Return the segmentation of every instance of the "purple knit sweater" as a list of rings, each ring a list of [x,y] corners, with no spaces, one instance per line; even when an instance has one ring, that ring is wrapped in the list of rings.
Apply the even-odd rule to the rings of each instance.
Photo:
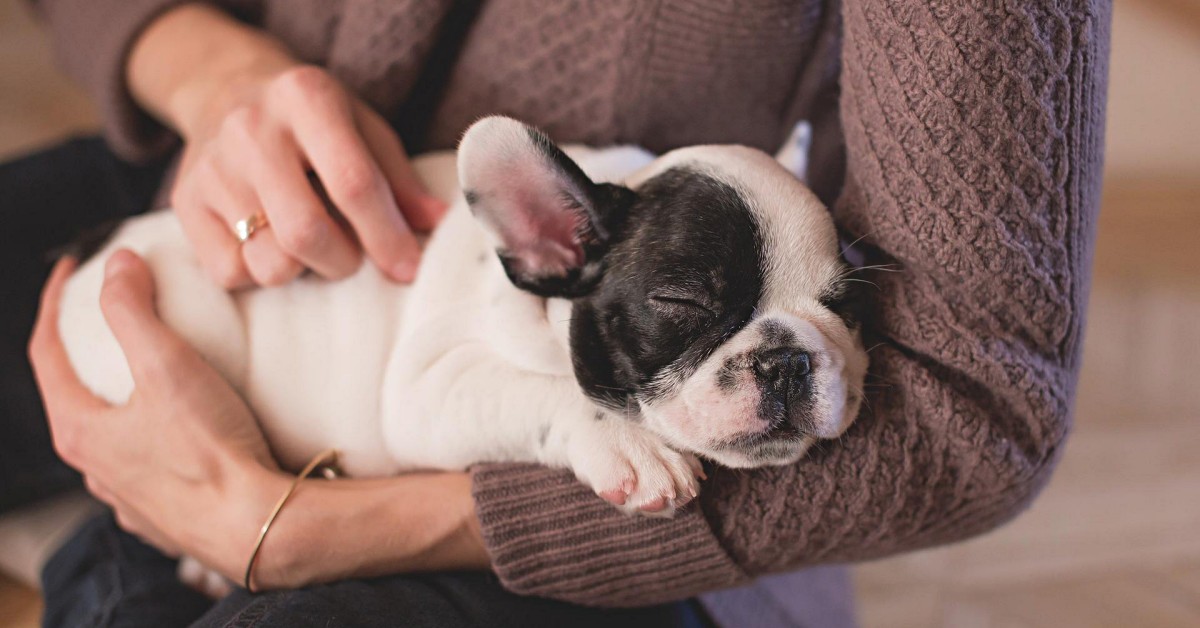
[[[790,467],[714,472],[697,503],[671,520],[627,518],[598,499],[568,472],[521,465],[483,465],[472,471],[478,511],[495,571],[510,590],[595,605],[641,605],[747,584],[757,576],[817,565],[869,559],[971,537],[998,526],[1024,509],[1047,481],[1068,430],[1078,367],[1100,182],[1110,11],[1107,0],[609,0],[603,1],[490,0],[479,4],[446,0],[227,0],[215,3],[276,35],[303,59],[324,65],[404,129],[409,147],[449,148],[471,120],[488,113],[506,113],[538,125],[563,142],[636,143],[657,151],[696,143],[737,142],[773,151],[797,119],[813,121],[815,142],[809,175],[847,240],[858,240],[869,262],[895,264],[901,271],[869,277],[879,286],[865,330],[872,355],[866,410],[845,436]],[[173,139],[133,104],[122,81],[123,58],[140,28],[176,0],[41,0],[63,66],[89,88],[101,106],[110,142],[124,155],[135,159],[166,150]],[[832,625],[849,620],[836,571],[820,570],[704,598],[726,625]]]

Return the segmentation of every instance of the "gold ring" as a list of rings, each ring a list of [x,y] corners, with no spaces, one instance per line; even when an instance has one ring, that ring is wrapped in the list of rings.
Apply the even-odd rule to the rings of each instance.
[[[256,231],[267,226],[268,222],[267,218],[262,212],[256,212],[250,216],[236,222],[233,227],[233,232],[239,243],[245,243],[253,236]]]

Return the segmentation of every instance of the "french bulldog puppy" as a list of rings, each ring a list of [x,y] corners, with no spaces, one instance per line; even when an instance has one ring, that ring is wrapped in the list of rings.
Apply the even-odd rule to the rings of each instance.
[[[129,220],[71,280],[63,297],[59,327],[72,362],[86,386],[113,403],[125,402],[134,387],[128,366],[98,307],[105,258],[120,247],[143,255],[157,277],[159,313],[245,396],[283,467],[297,469],[322,449],[337,448],[343,468],[350,476],[379,476],[417,469],[461,469],[478,462],[524,461],[568,468],[604,498],[625,511],[670,514],[677,504],[698,494],[699,457],[737,468],[792,464],[816,441],[839,437],[858,413],[867,361],[848,303],[850,286],[833,224],[826,209],[795,175],[766,153],[740,146],[697,146],[656,157],[635,147],[561,149],[540,132],[508,117],[486,117],[470,127],[457,153],[458,200],[429,240],[416,281],[410,287],[393,284],[368,262],[349,279],[332,283],[308,276],[276,288],[227,292],[207,280],[172,213],[160,212]],[[417,167],[437,189],[454,190],[453,160],[444,156],[417,159]]]

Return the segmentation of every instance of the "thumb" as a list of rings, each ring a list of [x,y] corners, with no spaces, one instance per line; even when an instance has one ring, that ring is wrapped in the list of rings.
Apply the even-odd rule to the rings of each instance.
[[[131,251],[123,249],[117,251],[107,260],[100,303],[105,318],[123,351],[136,381],[141,381],[147,369],[160,366],[166,356],[183,343],[158,317],[155,305],[156,288],[149,268],[143,260]]]

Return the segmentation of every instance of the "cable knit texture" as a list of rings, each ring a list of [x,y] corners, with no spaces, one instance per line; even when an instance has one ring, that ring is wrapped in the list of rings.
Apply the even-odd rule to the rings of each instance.
[[[1102,0],[806,0],[622,0],[558,2],[491,0],[468,12],[472,25],[440,82],[424,146],[451,147],[467,123],[485,113],[508,113],[542,126],[562,141],[638,143],[657,151],[704,142],[736,142],[773,150],[798,118],[815,121],[813,174],[846,240],[857,240],[870,263],[893,264],[898,272],[875,272],[874,312],[865,325],[872,362],[867,409],[849,432],[794,466],[745,472],[714,470],[698,503],[671,520],[628,518],[607,507],[566,472],[523,465],[485,465],[473,470],[478,511],[497,574],[514,591],[597,605],[641,605],[745,583],[754,576],[811,565],[868,559],[969,537],[1003,523],[1024,509],[1048,479],[1067,433],[1078,367],[1099,187],[1110,5]],[[311,61],[325,64],[384,113],[395,113],[416,90],[431,89],[427,61],[447,23],[473,4],[446,0],[267,0],[233,3]],[[131,158],[161,150],[120,83],[122,54],[142,24],[171,0],[43,0],[67,67],[98,95],[115,145]]]

